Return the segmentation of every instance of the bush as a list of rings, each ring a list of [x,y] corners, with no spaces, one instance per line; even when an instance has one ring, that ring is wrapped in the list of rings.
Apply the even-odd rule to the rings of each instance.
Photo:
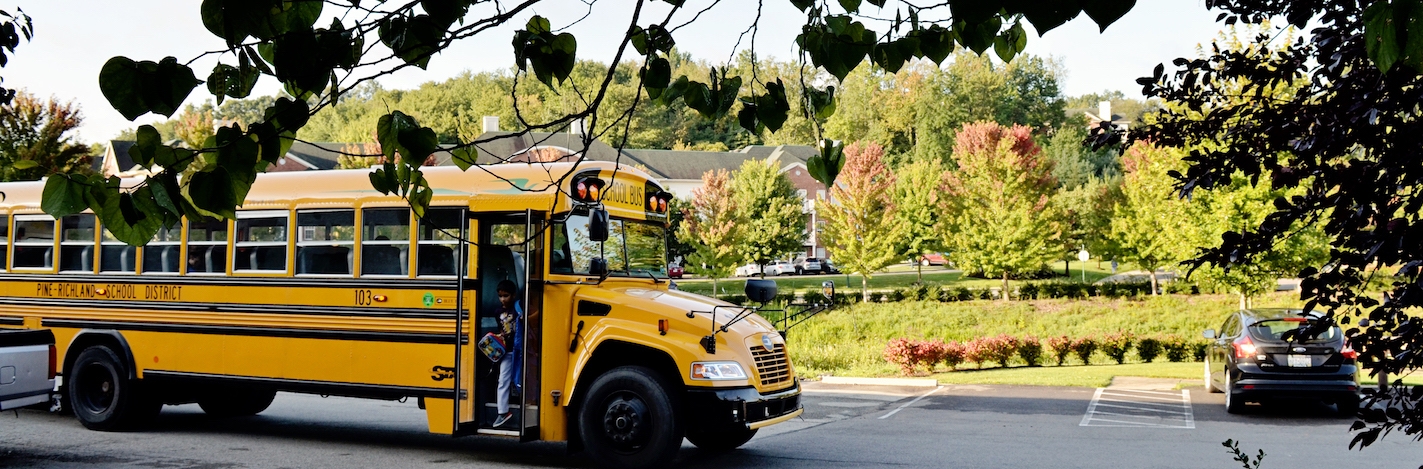
[[[904,289],[899,289],[892,289],[884,296],[883,302],[899,302],[904,300],[906,296]]]
[[[1203,341],[1191,341],[1190,347],[1194,361],[1204,361],[1206,356],[1208,343]]]
[[[889,341],[883,353],[884,360],[899,366],[902,374],[907,375],[913,374],[918,359],[919,351],[919,347],[918,342],[910,339],[899,338]]]
[[[1043,347],[1040,340],[1033,336],[1028,336],[1018,341],[1017,351],[1019,356],[1029,366],[1039,366],[1042,357]]]
[[[1133,345],[1134,339],[1130,333],[1122,332],[1118,332],[1104,337],[1099,341],[1099,345],[1103,353],[1118,364],[1124,363],[1126,356]]]
[[[1007,367],[1009,362],[1017,352],[1018,344],[1017,338],[1004,334],[1000,334],[999,336],[981,339],[980,345],[985,349],[982,353],[983,358],[997,363],[1002,367]]]
[[[959,287],[954,290],[953,298],[958,301],[968,301],[973,300],[975,296],[971,290],[965,287]]]
[[[1188,357],[1190,353],[1188,345],[1186,341],[1180,337],[1175,335],[1170,335],[1164,340],[1162,344],[1167,360],[1171,362],[1183,362]]]
[[[1072,351],[1073,342],[1067,335],[1052,337],[1048,339],[1048,345],[1052,352],[1057,365],[1062,367],[1067,357]]]
[[[943,343],[939,356],[939,360],[945,364],[952,371],[960,364],[964,362],[965,358],[965,348],[963,344],[952,342]]]
[[[1083,363],[1083,365],[1090,365],[1090,360],[1092,355],[1096,350],[1098,346],[1097,342],[1091,338],[1082,338],[1073,342],[1071,348],[1073,352]]]
[[[964,343],[964,361],[974,363],[976,368],[981,369],[984,363],[990,359],[987,357],[988,348],[985,342],[990,339],[984,338],[977,338]]]
[[[1162,353],[1162,342],[1155,338],[1148,337],[1140,340],[1137,345],[1137,356],[1145,363],[1150,363]]]
[[[1038,285],[1033,283],[1026,283],[1019,288],[1019,299],[1038,299],[1040,289]]]

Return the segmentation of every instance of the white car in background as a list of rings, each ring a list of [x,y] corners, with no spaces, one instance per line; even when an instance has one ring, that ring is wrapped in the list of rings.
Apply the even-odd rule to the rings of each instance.
[[[761,267],[757,264],[753,263],[739,266],[735,269],[734,276],[737,277],[751,277],[761,272]]]
[[[777,261],[771,261],[764,266],[764,272],[766,276],[793,275],[796,269],[790,261],[782,260]],[[754,263],[738,266],[734,273],[734,276],[741,277],[749,277],[756,276],[763,271],[763,267]]]

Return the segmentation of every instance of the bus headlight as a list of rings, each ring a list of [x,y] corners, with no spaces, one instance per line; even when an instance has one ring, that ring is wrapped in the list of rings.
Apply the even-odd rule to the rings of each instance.
[[[694,362],[691,366],[691,378],[695,380],[743,380],[748,378],[738,362]]]

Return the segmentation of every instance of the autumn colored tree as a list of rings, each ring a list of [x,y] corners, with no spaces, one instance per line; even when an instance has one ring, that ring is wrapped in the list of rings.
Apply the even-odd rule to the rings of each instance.
[[[892,190],[895,186],[895,175],[884,165],[884,149],[874,142],[849,144],[844,150],[846,161],[836,185],[829,190],[831,200],[819,199],[817,211],[825,220],[822,236],[831,257],[843,271],[860,274],[864,301],[868,302],[867,279],[875,272],[894,263],[901,252],[897,249],[899,230]]]
[[[736,246],[743,261],[755,263],[763,267],[771,261],[801,249],[805,235],[807,216],[803,209],[803,200],[797,194],[789,179],[769,161],[752,159],[745,162],[733,175],[731,183],[737,223],[741,225],[740,241]]]
[[[1176,196],[1173,179],[1169,172],[1184,170],[1183,151],[1153,145],[1147,142],[1138,142],[1125,151],[1123,165],[1126,173],[1122,188],[1122,199],[1115,209],[1109,226],[1119,258],[1149,271],[1153,293],[1159,292],[1158,268],[1175,265],[1191,257],[1197,247],[1205,244],[1207,238],[1197,221],[1201,219],[1200,208]]]
[[[923,159],[902,167],[896,172],[892,192],[892,201],[895,208],[895,217],[900,229],[896,237],[899,241],[898,248],[901,257],[907,257],[915,261],[919,283],[923,283],[922,270],[924,254],[942,250],[944,242],[937,226],[940,215],[940,193],[936,188],[944,176],[943,165],[936,159]]]
[[[689,264],[704,266],[703,274],[712,279],[714,296],[718,292],[717,279],[729,276],[741,260],[741,253],[737,250],[740,232],[730,173],[723,169],[705,172],[702,177],[703,186],[693,190],[690,206],[682,210],[682,222],[676,233],[677,238],[691,245],[694,250],[688,257]]]
[[[941,226],[952,259],[964,270],[1002,279],[1004,300],[1009,298],[1008,277],[1036,270],[1059,256],[1061,228],[1051,201],[1057,184],[1052,175],[1052,164],[1033,141],[1030,129],[1023,126],[1004,127],[995,123],[965,124],[956,136],[953,154],[959,169],[947,172],[942,183],[943,192],[942,205],[944,213]]]
[[[0,181],[36,180],[55,173],[89,173],[92,159],[89,148],[77,140],[72,133],[82,123],[82,116],[78,107],[72,103],[63,103],[53,98],[41,100],[26,92],[18,92],[8,105],[0,106]]]

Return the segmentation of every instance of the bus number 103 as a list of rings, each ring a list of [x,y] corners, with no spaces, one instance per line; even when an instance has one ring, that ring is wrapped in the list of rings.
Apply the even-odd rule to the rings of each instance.
[[[355,304],[358,306],[371,306],[374,302],[373,290],[364,289],[357,289],[355,292]]]

